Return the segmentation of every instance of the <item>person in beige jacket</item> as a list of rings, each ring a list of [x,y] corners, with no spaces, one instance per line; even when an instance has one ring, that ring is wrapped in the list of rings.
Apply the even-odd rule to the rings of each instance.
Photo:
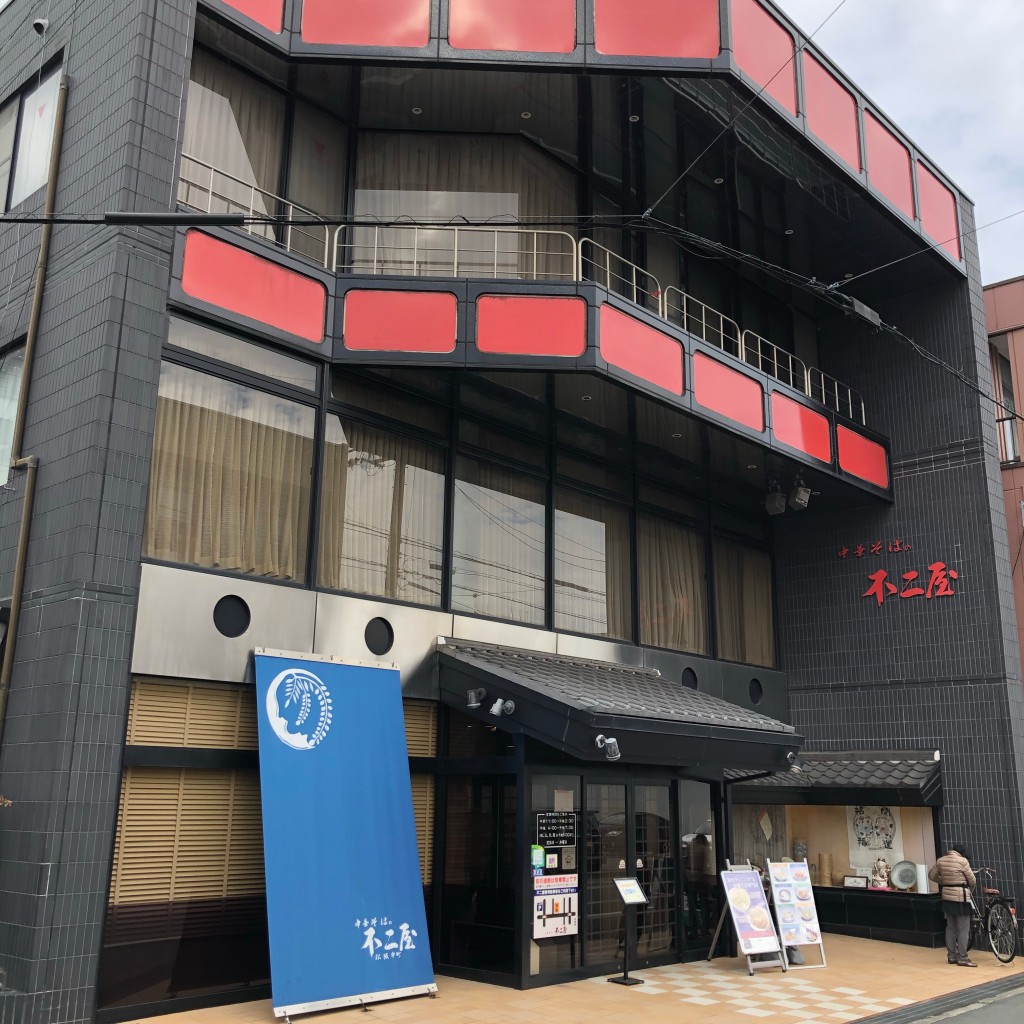
[[[945,854],[937,860],[929,873],[930,880],[940,885],[941,906],[946,919],[946,940],[948,963],[968,967],[977,966],[967,955],[972,908],[968,893],[975,888],[976,879],[963,846],[953,844]]]

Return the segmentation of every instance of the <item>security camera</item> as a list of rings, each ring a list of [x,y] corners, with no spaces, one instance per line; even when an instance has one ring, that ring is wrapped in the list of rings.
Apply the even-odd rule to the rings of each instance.
[[[32,25],[33,31],[40,36],[44,36],[48,29],[49,25],[49,20],[46,18],[38,18],[32,21]]]

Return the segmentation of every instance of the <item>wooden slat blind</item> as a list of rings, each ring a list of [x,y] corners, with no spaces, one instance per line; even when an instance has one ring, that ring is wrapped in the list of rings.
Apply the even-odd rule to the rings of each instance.
[[[437,704],[429,701],[404,700],[403,705],[407,743],[409,756],[436,757],[437,713]]]
[[[152,903],[257,895],[264,891],[262,836],[258,779],[255,772],[166,768],[130,767],[124,769],[110,899],[113,904]]]
[[[255,750],[257,746],[257,730],[254,687],[248,686],[218,685],[137,677],[133,683],[129,714],[127,741],[129,745],[189,748]]]
[[[432,881],[432,868],[435,781],[433,776],[421,775],[411,775],[414,816],[423,884],[428,886]]]

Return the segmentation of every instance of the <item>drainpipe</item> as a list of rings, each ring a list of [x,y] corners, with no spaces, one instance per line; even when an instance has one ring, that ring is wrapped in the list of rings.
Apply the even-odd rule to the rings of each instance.
[[[40,241],[34,278],[32,303],[25,345],[24,366],[19,392],[12,443],[10,469],[26,471],[20,523],[13,572],[11,600],[2,665],[0,669],[0,740],[2,738],[20,614],[26,567],[30,527],[39,461],[38,456],[23,456],[22,449],[34,355],[38,333],[53,225],[51,219],[54,213],[58,172],[69,86],[69,77],[63,74],[59,85],[44,207]]]

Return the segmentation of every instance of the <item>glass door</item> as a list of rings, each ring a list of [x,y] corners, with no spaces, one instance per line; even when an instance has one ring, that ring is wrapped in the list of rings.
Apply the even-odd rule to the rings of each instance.
[[[605,963],[621,967],[627,942],[631,968],[659,962],[676,951],[676,880],[674,811],[670,783],[617,783],[593,783],[586,785],[587,810],[585,900],[585,954],[588,968]],[[635,915],[626,911],[613,880],[625,877],[637,877],[650,902],[637,907]]]

